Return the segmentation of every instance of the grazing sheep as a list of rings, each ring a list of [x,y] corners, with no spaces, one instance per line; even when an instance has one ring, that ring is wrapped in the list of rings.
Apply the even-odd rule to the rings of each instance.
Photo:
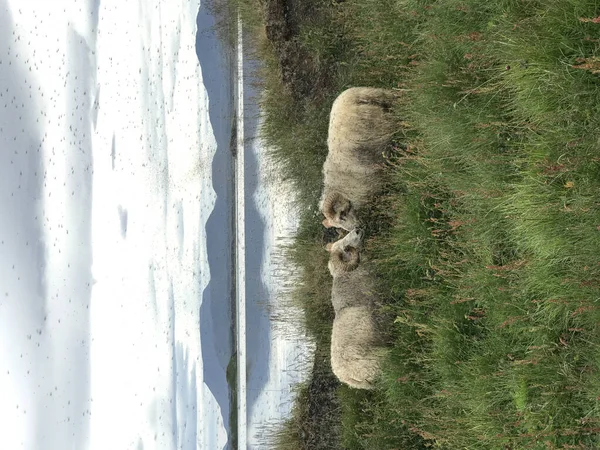
[[[333,277],[332,302],[335,313],[331,342],[331,358],[332,370],[339,380],[355,388],[366,389],[373,389],[373,382],[380,371],[380,362],[386,352],[382,345],[382,341],[373,313],[377,297],[373,278],[360,262],[360,251],[362,243],[362,233],[353,229],[346,237],[326,246],[331,255],[328,266]]]
[[[386,148],[397,125],[391,110],[399,95],[396,91],[376,88],[358,87],[348,89],[338,96],[331,109],[328,137],[328,155],[323,167],[324,186],[318,209],[326,216],[323,225],[327,227],[335,226],[349,231],[360,225],[358,213],[362,207],[372,201],[373,197],[381,190],[383,184],[382,173],[382,165]]]

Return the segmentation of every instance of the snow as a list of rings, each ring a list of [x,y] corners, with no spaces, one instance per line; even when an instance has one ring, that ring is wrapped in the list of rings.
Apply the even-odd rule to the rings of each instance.
[[[0,421],[3,431],[1,449],[220,449],[228,447],[229,395],[224,373],[232,352],[230,311],[232,178],[229,144],[233,112],[228,59],[211,26],[214,22],[198,0],[173,0],[167,5],[157,0],[0,0],[0,279]],[[281,237],[291,235],[298,223],[288,209],[292,196],[274,176],[258,139],[247,153],[246,245],[253,256],[248,259],[249,334],[248,393],[249,448],[257,448],[256,433],[263,424],[278,420],[290,410],[293,383],[305,376],[292,366],[311,352],[300,336],[284,335],[270,324],[265,305],[277,295],[273,252]],[[249,136],[256,133],[257,122],[250,121]],[[254,103],[251,117],[259,117]]]
[[[289,243],[298,226],[298,219],[293,203],[294,195],[281,178],[277,176],[276,169],[269,160],[262,142],[258,139],[252,147],[252,151],[258,156],[259,166],[259,187],[253,196],[253,200],[265,222],[265,250],[260,268],[262,280],[266,287],[266,300],[270,309],[287,308],[285,316],[289,318],[297,317],[297,324],[291,323],[280,324],[269,322],[267,338],[261,340],[261,345],[268,348],[268,363],[264,365],[266,372],[262,378],[264,385],[254,396],[254,403],[248,414],[248,448],[257,450],[268,449],[264,437],[265,430],[277,425],[290,414],[295,396],[294,387],[298,383],[306,380],[314,348],[303,334],[301,327],[301,310],[289,311],[291,307],[285,302],[286,290],[284,286],[279,285],[279,274],[293,271],[292,267],[283,266],[277,255],[281,245]],[[256,353],[248,352],[248,364],[258,364]],[[268,316],[266,309],[263,313]]]
[[[210,281],[205,226],[216,202],[211,166],[218,145],[208,113],[209,101],[195,51],[197,1],[170,2],[167,8],[157,1],[4,1],[0,3],[3,105],[0,115],[2,147],[0,203],[3,213],[0,223],[3,298],[0,307],[0,372],[0,420],[12,431],[2,438],[2,447],[14,449],[97,448],[223,448],[227,441],[228,411],[221,411],[228,399],[217,399],[205,385],[199,328],[201,295]]]
[[[298,227],[299,216],[294,204],[294,193],[278,173],[277,168],[268,156],[268,150],[259,135],[260,124],[263,119],[257,105],[260,93],[252,82],[252,75],[256,70],[256,62],[248,61],[246,72],[246,90],[245,109],[247,144],[245,165],[246,177],[246,231],[247,279],[257,281],[246,285],[247,299],[247,318],[249,325],[247,330],[248,398],[248,448],[258,450],[267,448],[264,437],[264,431],[280,423],[290,413],[295,396],[294,386],[308,377],[308,370],[314,349],[302,333],[300,310],[291,310],[286,301],[286,286],[282,285],[281,274],[292,273],[294,269],[279,258],[281,246],[290,243]],[[291,318],[297,315],[297,322],[278,324],[271,321],[269,311],[286,308],[285,316]]]

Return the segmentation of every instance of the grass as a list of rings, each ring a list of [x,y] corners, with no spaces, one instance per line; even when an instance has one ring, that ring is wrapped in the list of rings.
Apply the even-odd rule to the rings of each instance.
[[[347,0],[340,3],[309,2],[291,18],[293,32],[270,41],[262,32],[264,17],[252,10],[258,57],[265,63],[258,77],[265,85],[263,135],[283,173],[296,188],[302,225],[288,256],[302,269],[292,300],[305,309],[305,327],[319,346],[327,347],[332,318],[323,242],[316,205],[320,189],[320,168],[326,155],[327,114],[336,95],[348,86],[365,85],[408,89],[398,109],[399,127],[395,156],[390,162],[391,182],[373,214],[366,251],[375,264],[386,311],[393,314],[391,353],[376,391],[364,393],[341,386],[329,409],[339,415],[320,431],[338,437],[334,448],[363,449],[425,448],[468,449],[583,449],[600,447],[600,281],[600,88],[600,3],[595,0],[499,0],[491,3],[472,0]],[[309,63],[300,80],[282,76],[291,60],[280,57],[284,46],[307,56]],[[297,406],[309,404],[309,397],[298,396]],[[312,90],[305,88],[311,76],[318,81]],[[302,439],[295,448],[311,448]],[[294,1],[284,2],[294,12]]]
[[[328,450],[336,448],[340,439],[338,424],[340,420],[339,402],[336,396],[338,384],[337,379],[333,376],[328,359],[329,347],[316,347],[311,374],[311,379],[296,386],[296,400],[292,409],[291,416],[281,423],[267,424],[259,437],[260,447],[275,448],[282,450],[296,450],[300,448],[310,448],[316,450]]]

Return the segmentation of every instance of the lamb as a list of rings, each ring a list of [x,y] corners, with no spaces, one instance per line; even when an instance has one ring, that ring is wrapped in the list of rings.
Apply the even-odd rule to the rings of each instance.
[[[354,230],[345,237],[326,247],[330,251],[329,270],[333,278],[332,299],[335,315],[331,340],[331,358],[332,370],[339,380],[355,388],[372,390],[374,381],[380,372],[380,364],[386,352],[382,344],[376,321],[373,316],[375,304],[378,300],[375,290],[374,279],[360,262],[360,253],[363,233]]]
[[[379,88],[357,87],[346,90],[340,94],[334,102],[331,110],[328,135],[328,154],[323,167],[324,186],[318,209],[324,214],[323,225],[329,228],[333,226],[350,231],[360,225],[359,211],[379,193],[383,185],[382,171],[386,149],[397,126],[392,109],[399,96],[398,92]]]

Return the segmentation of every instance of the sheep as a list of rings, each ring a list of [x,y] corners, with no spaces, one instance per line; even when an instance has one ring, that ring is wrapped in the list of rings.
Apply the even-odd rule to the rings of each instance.
[[[339,380],[354,388],[363,389],[372,389],[374,381],[380,372],[380,363],[386,352],[373,314],[375,305],[378,301],[373,278],[365,267],[360,264],[360,253],[362,242],[362,232],[353,229],[345,238],[327,246],[330,256],[328,267],[333,278],[332,303],[335,313],[331,341],[331,358],[332,370]]]
[[[359,211],[379,193],[383,185],[382,170],[385,159],[385,152],[397,125],[392,112],[393,107],[399,96],[399,92],[379,88],[357,87],[342,92],[334,102],[331,110],[328,135],[328,154],[322,169],[324,186],[318,207],[325,217],[322,223],[326,227],[337,227],[350,231],[360,225]]]
[[[336,316],[334,321],[331,339],[331,361],[332,371],[340,381],[356,389],[373,389],[375,379],[379,376],[381,369],[381,361],[387,351],[379,345],[379,336],[372,315],[372,308],[365,306],[355,306],[342,309]]]

